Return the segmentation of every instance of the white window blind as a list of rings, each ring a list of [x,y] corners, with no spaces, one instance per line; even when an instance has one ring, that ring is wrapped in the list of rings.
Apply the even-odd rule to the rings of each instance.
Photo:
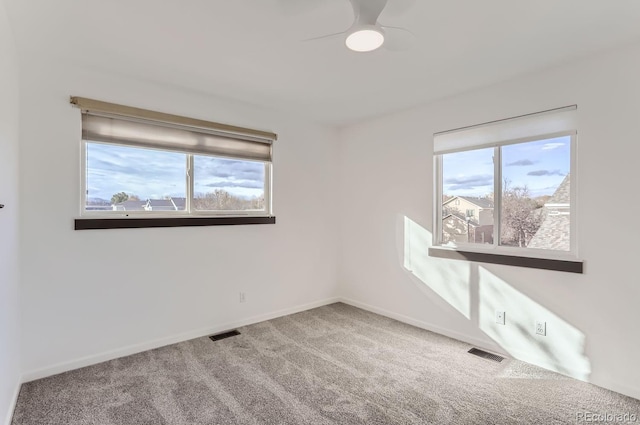
[[[70,101],[82,109],[82,128],[84,140],[151,148],[157,148],[204,155],[211,155],[228,158],[272,162],[272,143],[278,137],[272,133],[183,117],[87,99],[75,97]]]
[[[434,154],[439,154],[464,150],[474,148],[498,146],[505,143],[511,143],[520,139],[544,136],[551,136],[561,134],[574,134],[577,127],[577,109],[576,105],[495,121],[447,131],[434,134]]]

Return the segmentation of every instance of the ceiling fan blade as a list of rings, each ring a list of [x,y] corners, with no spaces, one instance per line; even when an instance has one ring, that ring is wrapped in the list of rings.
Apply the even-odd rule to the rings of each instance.
[[[353,8],[355,18],[354,25],[375,25],[379,17],[386,5],[388,0],[349,0]]]
[[[383,46],[386,49],[392,51],[404,51],[410,49],[414,44],[416,37],[412,32],[404,28],[381,25],[385,32],[385,40]]]
[[[304,42],[312,41],[330,38],[335,37],[346,34],[347,31],[341,31],[343,32],[334,33],[320,36],[306,39],[302,40]]]

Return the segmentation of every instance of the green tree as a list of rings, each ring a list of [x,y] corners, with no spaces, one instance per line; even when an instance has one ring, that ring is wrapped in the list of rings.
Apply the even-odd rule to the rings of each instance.
[[[129,195],[127,193],[123,192],[119,192],[119,193],[114,194],[111,199],[111,204],[118,204],[128,200],[129,199]]]

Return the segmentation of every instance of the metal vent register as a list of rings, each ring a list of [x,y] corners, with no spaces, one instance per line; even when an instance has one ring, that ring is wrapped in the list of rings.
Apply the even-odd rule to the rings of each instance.
[[[476,348],[472,348],[467,352],[474,355],[491,360],[497,362],[501,362],[505,358],[498,355],[490,353],[487,352]]]
[[[210,336],[209,337],[213,342],[224,339],[238,335],[240,335],[240,332],[236,330],[226,332]]]

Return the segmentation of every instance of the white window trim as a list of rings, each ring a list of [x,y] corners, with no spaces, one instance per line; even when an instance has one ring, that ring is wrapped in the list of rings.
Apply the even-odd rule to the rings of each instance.
[[[453,251],[463,251],[519,257],[538,258],[556,260],[575,261],[579,260],[577,244],[577,195],[576,184],[578,177],[576,162],[577,154],[577,131],[566,131],[539,135],[480,146],[440,152],[434,154],[434,202],[433,245],[434,249]],[[501,147],[509,145],[531,142],[565,136],[570,136],[570,198],[571,202],[570,239],[570,250],[566,251],[500,246],[500,234],[502,191],[502,172]],[[443,233],[442,212],[443,178],[442,155],[444,154],[482,149],[490,147],[494,148],[494,194],[500,194],[500,196],[494,196],[494,244],[476,244],[470,243],[442,244]]]
[[[263,162],[265,169],[265,185],[264,189],[265,205],[265,210],[196,210],[192,208],[193,202],[193,187],[194,182],[193,169],[193,157],[206,155],[156,147],[146,147],[132,146],[120,143],[114,143],[98,142],[81,139],[81,173],[80,177],[81,181],[80,212],[80,217],[100,219],[107,218],[158,218],[181,217],[242,217],[246,216],[261,217],[273,217],[272,198],[272,162]],[[184,211],[122,211],[86,210],[87,194],[87,143],[126,147],[131,147],[139,149],[145,149],[184,154],[187,162],[185,179],[186,191],[186,203]],[[211,156],[216,158],[236,160],[245,160],[231,157]]]

